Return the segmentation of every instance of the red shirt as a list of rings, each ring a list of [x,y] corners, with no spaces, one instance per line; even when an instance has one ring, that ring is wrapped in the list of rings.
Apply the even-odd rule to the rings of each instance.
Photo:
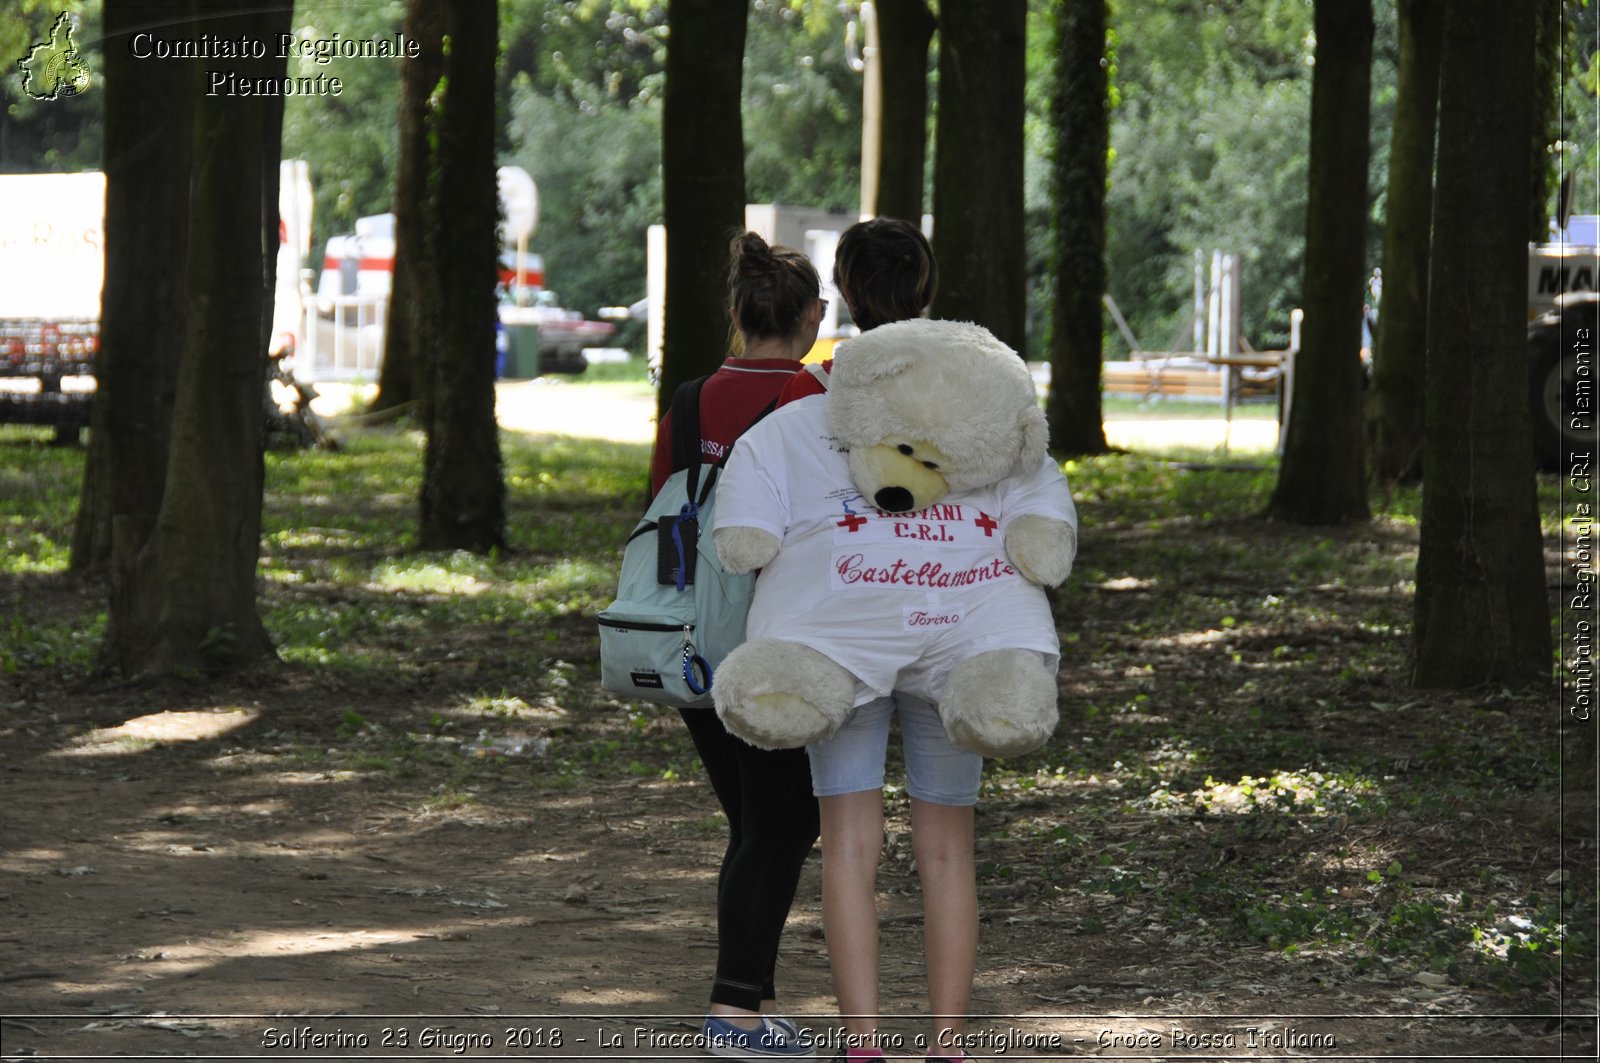
[[[827,387],[820,377],[808,369],[794,374],[784,386],[778,398],[778,405],[782,406],[807,396],[826,393]],[[828,359],[818,364],[823,374],[831,373],[833,359]]]
[[[776,399],[800,368],[800,363],[792,360],[729,358],[703,385],[700,396],[701,455],[706,463],[721,461],[735,441]],[[671,422],[669,410],[660,421],[651,464],[652,494],[658,491],[672,472]]]

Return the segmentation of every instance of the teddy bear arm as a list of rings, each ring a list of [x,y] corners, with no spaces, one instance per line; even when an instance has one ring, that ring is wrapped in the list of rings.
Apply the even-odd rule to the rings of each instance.
[[[1005,536],[1005,549],[1011,562],[1026,579],[1043,586],[1055,587],[1064,582],[1070,574],[1077,547],[1077,530],[1068,522],[1038,514],[1023,514],[1010,523]]]
[[[781,541],[769,532],[755,528],[739,526],[718,526],[713,533],[713,543],[723,567],[734,574],[752,571],[764,567],[776,556]]]

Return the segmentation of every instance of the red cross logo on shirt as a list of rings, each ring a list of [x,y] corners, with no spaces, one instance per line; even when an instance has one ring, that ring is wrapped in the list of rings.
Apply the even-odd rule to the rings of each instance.
[[[867,518],[854,513],[848,513],[843,520],[836,522],[836,526],[844,527],[852,534],[867,522]]]
[[[991,537],[998,526],[996,521],[980,510],[980,515],[975,521],[975,525],[984,531],[986,537]]]

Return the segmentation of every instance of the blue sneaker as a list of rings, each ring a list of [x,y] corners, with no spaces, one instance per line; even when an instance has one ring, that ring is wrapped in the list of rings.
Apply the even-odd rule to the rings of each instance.
[[[815,1058],[810,1046],[799,1035],[793,1024],[783,1020],[782,1025],[764,1017],[760,1029],[746,1030],[717,1015],[708,1015],[701,1031],[709,1055],[721,1057],[758,1060],[776,1058],[801,1060]]]

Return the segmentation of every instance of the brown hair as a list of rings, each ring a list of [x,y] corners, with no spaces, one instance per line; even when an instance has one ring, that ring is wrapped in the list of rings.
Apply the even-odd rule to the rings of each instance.
[[[863,331],[885,324],[918,317],[932,301],[937,287],[938,269],[930,244],[917,227],[898,218],[876,217],[847,227],[837,243],[834,270],[834,283],[847,303],[857,326]]]
[[[746,231],[732,239],[729,275],[730,303],[736,317],[739,331],[750,337],[789,337],[799,331],[808,306],[820,296],[820,280],[815,267],[803,253],[781,245],[769,245],[758,233]]]

